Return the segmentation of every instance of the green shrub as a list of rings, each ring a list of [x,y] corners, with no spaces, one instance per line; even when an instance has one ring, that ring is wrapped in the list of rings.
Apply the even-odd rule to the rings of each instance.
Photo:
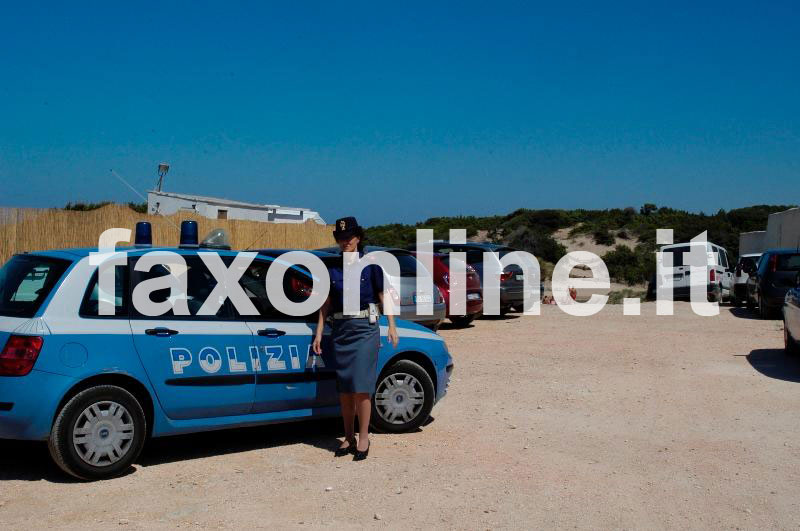
[[[647,282],[652,273],[655,269],[655,262],[654,255],[647,251],[647,246],[639,246],[634,250],[622,245],[617,245],[613,250],[606,253],[602,258],[608,269],[610,277],[615,281],[625,283],[630,285]]]
[[[608,304],[623,304],[625,298],[639,298],[640,301],[645,299],[646,293],[645,291],[626,288],[626,289],[614,291],[609,292],[608,297]]]
[[[89,211],[98,209],[113,203],[110,201],[103,201],[105,202],[93,203],[89,203],[77,202],[75,203],[69,202],[65,205],[64,210],[79,211]]]

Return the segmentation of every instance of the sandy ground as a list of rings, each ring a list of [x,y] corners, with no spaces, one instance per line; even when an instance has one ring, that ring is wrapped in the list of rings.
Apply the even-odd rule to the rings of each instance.
[[[555,307],[544,307],[542,316],[485,319],[464,330],[443,330],[457,365],[448,396],[433,411],[434,419],[416,434],[375,435],[369,459],[360,463],[331,456],[339,426],[336,421],[312,422],[153,440],[131,473],[114,481],[73,483],[51,465],[43,445],[0,441],[0,526],[4,528],[196,527],[384,527],[492,529],[557,527],[564,528],[796,528],[800,526],[800,392],[800,362],[782,353],[782,322],[753,320],[746,312],[723,307],[719,317],[694,317],[686,303],[676,303],[677,316],[656,317],[654,304],[647,303],[638,317],[624,317],[621,306],[607,306],[597,317],[572,318]]]

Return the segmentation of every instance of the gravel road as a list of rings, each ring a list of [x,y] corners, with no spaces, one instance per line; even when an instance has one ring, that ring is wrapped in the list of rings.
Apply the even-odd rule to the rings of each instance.
[[[118,479],[93,483],[72,482],[51,465],[44,445],[0,440],[0,528],[81,528],[268,527],[289,528],[350,527],[503,529],[553,527],[612,528],[797,528],[800,524],[800,384],[800,360],[785,357],[782,348],[782,322],[754,320],[746,311],[724,307],[718,317],[696,317],[685,303],[676,303],[676,316],[656,317],[653,303],[646,303],[640,316],[622,316],[622,306],[608,306],[596,317],[570,317],[555,307],[543,307],[541,316],[482,319],[466,330],[442,329],[457,365],[448,395],[433,411],[433,420],[415,434],[374,436],[369,459],[359,463],[333,457],[339,421],[308,422],[152,440],[132,472]]]

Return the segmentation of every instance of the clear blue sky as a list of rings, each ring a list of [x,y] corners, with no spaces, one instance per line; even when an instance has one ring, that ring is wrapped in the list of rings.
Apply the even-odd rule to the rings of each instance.
[[[506,213],[516,208],[598,208],[638,206],[645,202],[708,212],[756,203],[800,203],[800,5],[796,2],[720,2],[699,7],[693,2],[568,3],[440,3],[313,3],[161,2],[149,5],[76,2],[27,7],[20,2],[4,4],[0,31],[0,206],[63,206],[67,201],[139,200],[108,171],[113,168],[143,191],[154,186],[158,161],[171,163],[165,189],[318,209],[329,222],[341,215],[355,215],[365,224],[418,221],[434,215]]]

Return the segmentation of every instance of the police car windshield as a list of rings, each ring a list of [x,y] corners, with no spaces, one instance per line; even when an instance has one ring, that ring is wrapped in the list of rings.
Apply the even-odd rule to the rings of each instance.
[[[13,317],[33,317],[69,265],[68,261],[29,255],[16,255],[0,269],[0,316]]]

